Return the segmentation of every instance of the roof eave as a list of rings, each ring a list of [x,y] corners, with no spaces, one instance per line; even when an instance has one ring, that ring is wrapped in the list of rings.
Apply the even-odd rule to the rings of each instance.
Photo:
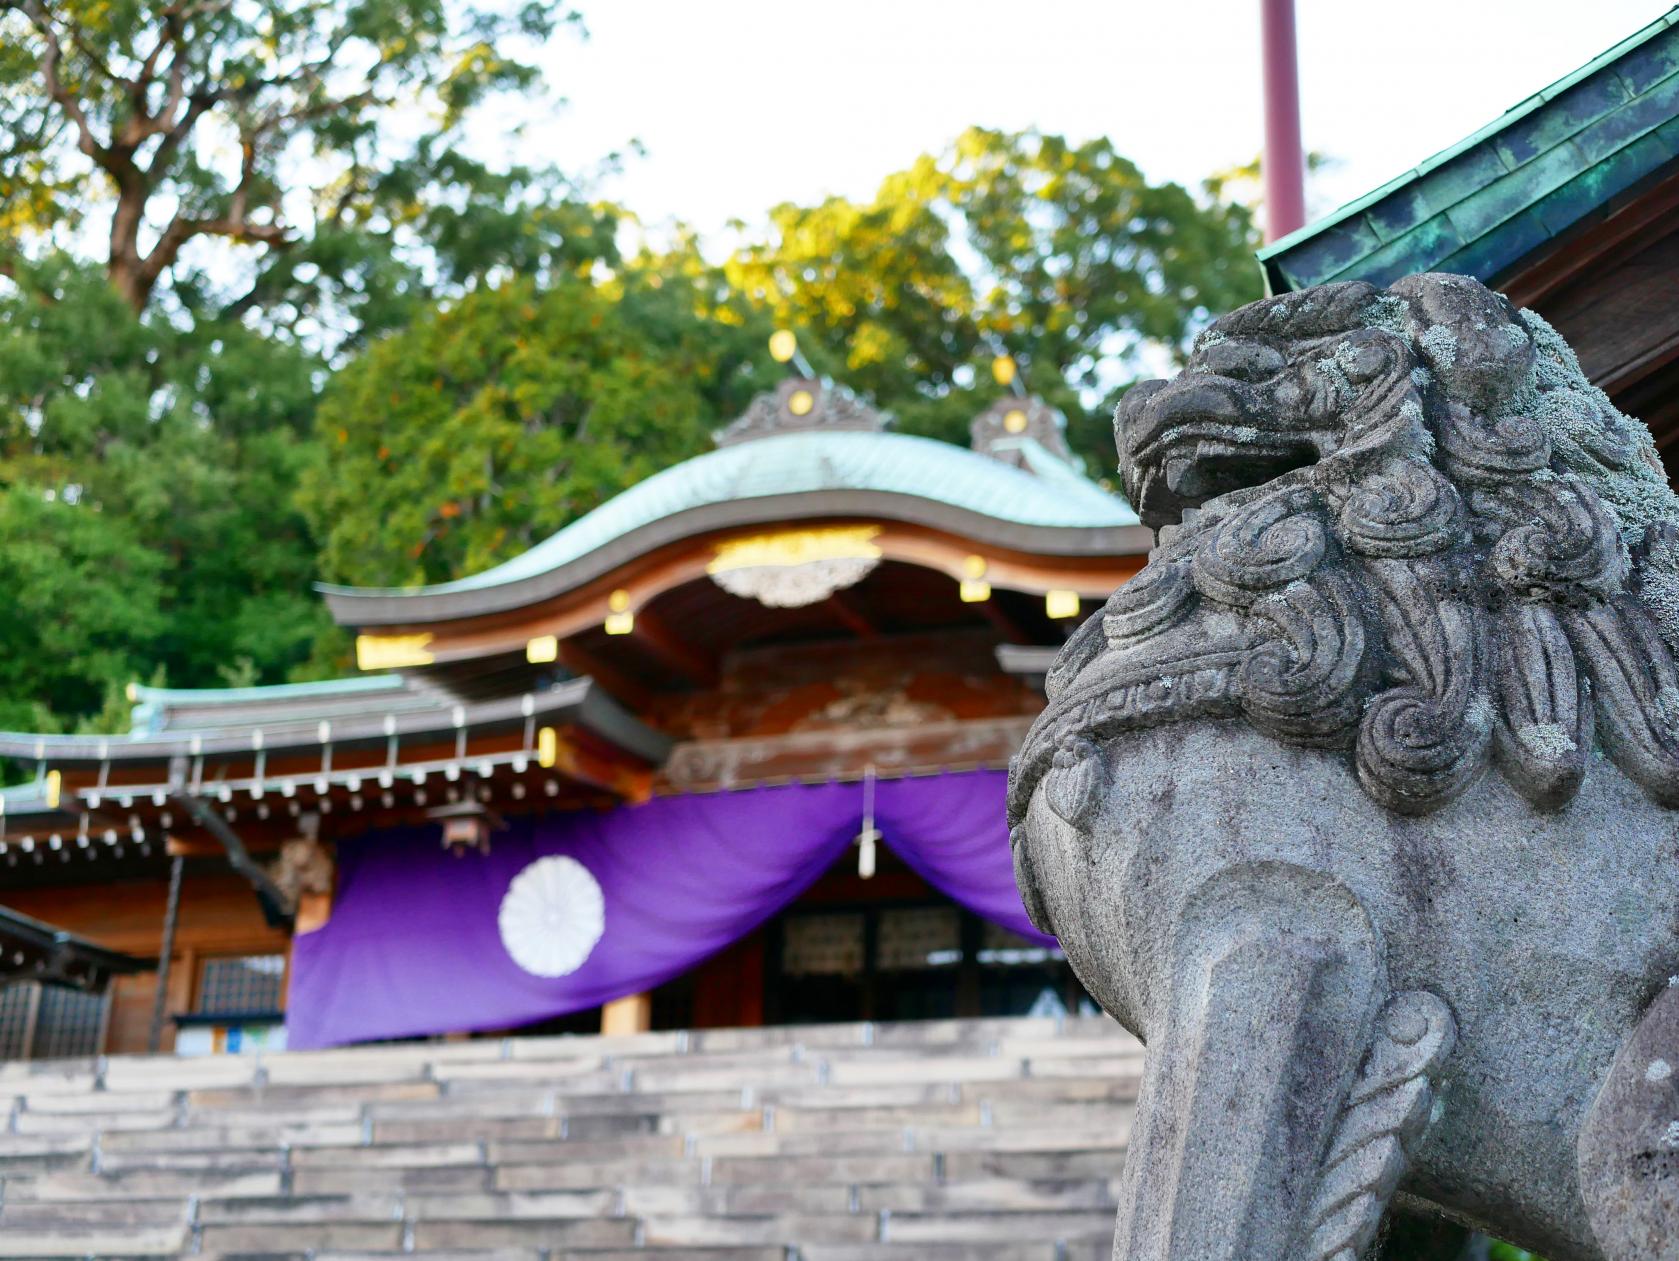
[[[504,726],[530,718],[579,724],[651,766],[660,765],[669,751],[670,739],[636,719],[588,678],[566,681],[547,691],[460,705],[457,709],[388,715],[374,708],[363,715],[335,717],[329,740],[340,746],[451,733],[459,729]],[[244,728],[170,732],[159,735],[119,736],[64,736],[0,731],[0,756],[61,764],[96,764],[104,762],[166,762],[176,757],[247,755],[258,749],[273,753],[320,747],[319,723],[308,721]]]
[[[1257,251],[1268,293],[1282,293],[1311,285],[1349,279],[1385,280],[1385,274],[1367,276],[1361,262],[1400,247],[1408,236],[1419,234],[1438,218],[1450,228],[1449,204],[1402,227],[1387,226],[1387,237],[1369,223],[1355,222],[1381,204],[1404,194],[1432,173],[1485,147],[1491,154],[1496,139],[1565,96],[1654,39],[1679,25],[1679,7],[1651,22],[1584,65],[1515,105],[1484,127],[1324,217]],[[1369,237],[1378,243],[1342,266],[1302,272],[1288,264],[1298,259],[1302,267],[1319,264],[1321,260],[1299,258],[1300,251],[1345,226],[1351,238]],[[1427,270],[1447,264],[1459,256],[1472,254],[1471,245],[1495,235],[1519,219],[1525,207],[1519,207],[1495,223],[1469,235],[1442,254],[1414,259],[1403,270]],[[1512,176],[1527,168],[1535,159],[1572,140],[1572,134],[1513,168],[1503,164],[1504,174]],[[1606,164],[1634,143],[1630,141],[1615,154],[1586,164],[1572,176],[1577,178]],[[1508,270],[1514,259],[1507,258],[1480,277],[1486,280]],[[1551,239],[1572,225],[1547,225]],[[1636,93],[1624,103],[1629,107],[1644,98]]]
[[[501,583],[462,590],[415,589],[406,591],[317,584],[335,621],[348,628],[415,625],[517,610],[566,594],[658,549],[710,532],[792,521],[875,519],[936,529],[988,545],[1049,557],[1082,558],[1109,555],[1146,554],[1152,545],[1152,534],[1140,524],[1078,527],[1025,524],[1005,521],[972,510],[895,492],[861,490],[825,490],[731,500],[689,508],[632,530],[592,553],[551,569]]]

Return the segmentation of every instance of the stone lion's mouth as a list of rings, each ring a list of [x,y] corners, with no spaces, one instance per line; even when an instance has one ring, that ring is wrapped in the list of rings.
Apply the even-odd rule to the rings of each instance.
[[[1232,440],[1226,425],[1218,436],[1194,425],[1166,435],[1136,462],[1135,507],[1143,521],[1155,529],[1179,522],[1185,512],[1232,492],[1258,486],[1316,462],[1320,453],[1311,441],[1279,438],[1267,441],[1244,438]]]

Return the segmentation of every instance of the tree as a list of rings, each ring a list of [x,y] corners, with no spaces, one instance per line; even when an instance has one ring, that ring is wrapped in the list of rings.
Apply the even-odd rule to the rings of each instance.
[[[496,267],[533,271],[587,263],[612,252],[611,220],[568,197],[564,181],[548,168],[491,169],[463,155],[457,143],[470,112],[496,93],[533,87],[537,71],[510,50],[575,19],[554,0],[521,0],[506,11],[435,0],[94,0],[0,0],[0,134],[10,137],[0,161],[0,270],[13,270],[34,239],[81,230],[89,216],[109,210],[101,253],[109,278],[134,311],[144,310],[164,283],[193,314],[237,315],[268,310],[278,321],[345,336],[396,325],[437,285],[462,285]],[[233,256],[204,248],[215,241],[233,247]]]
[[[769,324],[740,317],[716,318],[712,277],[687,252],[634,266],[602,283],[576,276],[542,287],[523,279],[473,293],[372,346],[334,378],[318,412],[319,460],[306,477],[301,501],[323,543],[322,570],[332,580],[380,585],[442,581],[473,573],[517,554],[624,488],[709,446],[711,430],[775,374],[764,348]]]
[[[0,571],[29,588],[0,619],[0,716],[33,727],[119,721],[122,686],[161,670],[173,685],[214,685],[234,676],[272,683],[335,659],[341,644],[312,589],[319,548],[296,504],[296,483],[314,445],[314,409],[333,362],[367,339],[405,324],[434,301],[510,274],[565,278],[616,259],[614,211],[586,203],[547,166],[489,167],[461,150],[467,119],[500,92],[533,88],[534,72],[517,51],[574,19],[556,0],[0,0]]]
[[[993,396],[990,381],[976,374],[995,354],[1007,352],[1021,364],[1025,385],[1068,413],[1074,445],[1101,471],[1113,465],[1109,416],[1117,395],[1151,356],[1160,368],[1183,356],[1195,331],[1211,317],[1260,295],[1252,222],[1247,209],[1207,196],[1198,200],[1178,184],[1152,184],[1104,138],[1077,145],[1055,135],[970,129],[942,154],[925,156],[884,181],[873,201],[862,206],[835,197],[815,207],[779,206],[771,213],[771,236],[741,249],[728,263],[728,275],[741,294],[804,332],[811,357],[899,414],[901,429],[964,442],[967,421]]]
[[[13,725],[71,723],[100,709],[109,694],[161,667],[172,681],[214,683],[221,669],[246,659],[267,679],[278,678],[308,655],[324,618],[309,589],[315,546],[289,498],[314,398],[319,359],[239,326],[183,329],[156,315],[136,315],[96,269],[53,257],[17,267],[12,292],[0,295],[0,568],[9,586],[0,624],[0,711]]]

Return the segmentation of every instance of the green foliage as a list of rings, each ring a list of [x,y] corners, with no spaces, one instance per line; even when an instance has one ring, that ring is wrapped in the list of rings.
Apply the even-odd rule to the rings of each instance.
[[[636,481],[706,448],[721,407],[743,403],[765,363],[763,327],[702,320],[703,286],[671,263],[651,271],[651,260],[608,283],[562,278],[544,289],[524,280],[477,292],[422,317],[409,329],[379,342],[339,374],[323,398],[318,421],[321,456],[305,480],[302,502],[322,538],[322,570],[333,580],[369,584],[434,582],[476,572],[520,552]]]
[[[780,376],[764,345],[777,323],[796,327],[813,362],[898,415],[900,429],[965,442],[969,419],[996,396],[987,365],[1002,350],[1019,359],[1027,386],[1069,414],[1074,442],[1100,472],[1112,465],[1107,410],[1136,368],[1178,356],[1202,320],[1257,293],[1246,210],[1145,179],[1106,142],[976,130],[886,179],[873,201],[774,209],[767,236],[713,267],[688,237],[663,253],[620,256],[628,211],[592,203],[563,174],[541,163],[490,166],[462,150],[467,121],[503,93],[539,88],[528,51],[576,18],[559,0],[0,0],[0,564],[15,595],[0,613],[0,727],[121,726],[124,685],[140,676],[199,686],[323,676],[344,667],[347,644],[310,589],[314,578],[388,585],[455,578],[511,557],[636,481],[709,446],[710,434]]]
[[[0,724],[15,727],[106,710],[128,682],[161,668],[173,679],[214,682],[219,666],[243,656],[264,678],[278,678],[307,655],[324,617],[308,586],[314,569],[314,543],[290,502],[313,408],[319,361],[287,343],[265,338],[237,324],[182,329],[159,317],[135,315],[96,270],[55,258],[19,270],[12,292],[0,296],[0,566],[10,593],[0,612]]]
[[[300,470],[313,459],[314,409],[332,361],[369,337],[406,324],[435,301],[514,273],[561,282],[615,257],[615,212],[582,202],[561,175],[546,166],[491,167],[462,154],[458,142],[470,114],[505,90],[533,91],[536,72],[516,54],[575,18],[555,0],[473,5],[446,0],[250,0],[0,0],[0,562],[17,594],[0,618],[0,725],[52,729],[74,724],[121,725],[125,684],[155,674],[185,686],[334,672],[347,647],[312,591],[319,548],[295,502]],[[86,262],[62,253],[69,240],[93,247]]]
[[[741,293],[802,332],[810,358],[896,412],[903,430],[965,442],[967,421],[995,395],[985,365],[1002,350],[1018,359],[1026,385],[1068,414],[1071,440],[1099,472],[1113,464],[1109,419],[1114,401],[1150,351],[1156,361],[1182,357],[1194,332],[1212,315],[1260,296],[1248,209],[1215,199],[1199,201],[1176,184],[1153,185],[1104,138],[1076,146],[1060,136],[970,129],[943,154],[929,155],[884,181],[873,202],[861,206],[835,197],[815,207],[780,206],[771,212],[772,239],[743,248],[728,262],[728,277]]]
[[[498,93],[539,89],[537,70],[516,54],[576,17],[555,0],[473,5],[441,0],[246,0],[0,0],[0,169],[0,270],[69,230],[104,228],[102,260],[113,283],[134,310],[146,309],[161,288],[194,316],[258,313],[329,343],[403,324],[437,287],[464,286],[500,268],[530,275],[574,268],[612,254],[613,217],[573,199],[565,181],[547,166],[491,169],[462,155],[457,145],[468,117]]]

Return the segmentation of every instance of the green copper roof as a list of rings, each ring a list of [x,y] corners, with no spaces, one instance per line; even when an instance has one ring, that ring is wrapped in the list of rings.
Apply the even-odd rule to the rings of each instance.
[[[967,449],[929,439],[886,432],[807,431],[769,436],[710,451],[647,478],[514,559],[470,577],[427,587],[379,589],[322,585],[319,590],[336,595],[440,595],[498,587],[561,568],[649,524],[687,511],[718,504],[835,491],[864,491],[903,496],[961,509],[1015,525],[1077,529],[1136,526],[1139,520],[1123,500],[1061,465],[1047,452],[1034,464],[1055,462],[1060,470],[1053,476],[1036,475]]]
[[[1490,125],[1340,210],[1266,247],[1259,255],[1272,293],[1328,282],[1355,279],[1383,285],[1412,272],[1449,271],[1492,281],[1549,240],[1603,212],[1607,201],[1679,160],[1679,9],[1674,9],[1555,84],[1515,106]]]
[[[180,729],[207,730],[224,726],[241,727],[290,719],[330,719],[341,713],[357,713],[377,709],[382,713],[436,702],[412,694],[410,682],[399,674],[368,674],[349,677],[290,684],[226,688],[163,688],[137,685],[132,691],[135,703],[131,715],[131,731],[136,734],[156,734]]]

